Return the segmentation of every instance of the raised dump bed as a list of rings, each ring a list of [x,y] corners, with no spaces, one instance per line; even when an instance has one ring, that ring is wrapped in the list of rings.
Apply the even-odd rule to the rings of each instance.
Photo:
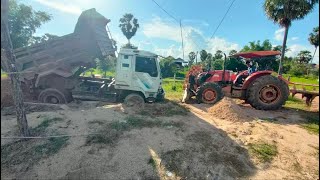
[[[79,17],[73,33],[45,42],[26,47],[20,48],[14,50],[17,59],[16,64],[18,71],[22,71],[21,80],[26,88],[30,92],[25,92],[33,95],[34,99],[39,99],[44,90],[46,94],[59,94],[64,97],[60,99],[67,102],[72,100],[71,91],[78,82],[78,78],[77,78],[84,69],[83,67],[89,68],[92,67],[95,58],[103,58],[110,55],[115,57],[116,47],[107,29],[107,24],[111,21],[100,14],[94,9],[90,9],[83,12]],[[55,89],[54,92],[49,90],[47,89]]]

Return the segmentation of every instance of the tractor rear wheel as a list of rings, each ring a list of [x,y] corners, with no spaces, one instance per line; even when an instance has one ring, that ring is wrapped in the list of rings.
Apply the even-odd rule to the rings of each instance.
[[[285,82],[281,80],[276,77],[270,75],[266,75],[259,78],[254,81],[249,87],[247,91],[247,100],[250,105],[256,109],[261,110],[275,110],[281,108],[285,103],[288,98],[289,94],[289,90],[288,86]]]
[[[201,102],[208,104],[214,104],[221,100],[222,99],[224,95],[223,94],[222,89],[218,84],[209,82],[206,82],[200,86],[200,88],[197,93],[197,99],[200,103]]]

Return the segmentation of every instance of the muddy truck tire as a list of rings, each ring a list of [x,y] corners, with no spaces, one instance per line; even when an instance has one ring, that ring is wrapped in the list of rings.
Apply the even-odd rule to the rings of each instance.
[[[216,83],[206,82],[200,86],[200,88],[197,93],[197,98],[198,102],[202,102],[208,104],[214,104],[220,101],[224,96],[223,91],[222,93],[222,88],[217,84]]]
[[[56,89],[50,88],[49,88],[40,92],[39,96],[38,97],[38,101],[42,102],[42,103],[59,104],[65,104],[67,103],[69,98],[68,97],[69,94],[66,94]]]
[[[139,108],[143,106],[144,106],[145,102],[145,99],[140,95],[136,93],[133,93],[129,94],[125,97],[124,102],[126,106],[131,107],[135,107]]]
[[[250,105],[256,109],[261,110],[276,110],[282,107],[285,103],[288,98],[289,94],[289,89],[287,84],[283,81],[271,75],[268,75],[260,77],[259,78],[252,82],[247,91],[247,101]]]

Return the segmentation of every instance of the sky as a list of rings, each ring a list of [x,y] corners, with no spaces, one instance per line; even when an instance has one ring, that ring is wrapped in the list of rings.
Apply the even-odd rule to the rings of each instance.
[[[168,15],[162,10],[151,0],[19,0],[17,1],[31,6],[36,10],[45,11],[52,15],[53,19],[37,30],[36,35],[41,35],[48,33],[62,36],[73,32],[77,20],[82,11],[93,8],[111,21],[108,25],[110,29],[113,39],[117,40],[118,48],[128,42],[118,26],[120,18],[126,13],[131,13],[138,19],[140,26],[136,35],[132,38],[131,42],[140,49],[151,51],[160,55],[165,56],[183,57],[183,52],[186,60],[188,59],[188,53],[192,51],[196,52],[204,49],[213,54],[218,50],[228,53],[231,50],[241,50],[248,42],[253,41],[269,39],[273,46],[282,45],[284,29],[275,24],[267,18],[264,12],[263,7],[264,0],[236,0],[218,30],[213,37],[213,33],[233,0],[154,0],[176,19],[181,21],[183,28],[184,51],[182,50],[180,26],[178,22]],[[302,20],[294,21],[289,31],[288,42],[287,46],[290,50],[287,54],[287,56],[295,57],[301,50],[308,50],[313,53],[315,49],[308,41],[308,37],[313,28],[319,25],[319,4],[316,8]],[[314,63],[319,63],[319,50],[317,52]]]

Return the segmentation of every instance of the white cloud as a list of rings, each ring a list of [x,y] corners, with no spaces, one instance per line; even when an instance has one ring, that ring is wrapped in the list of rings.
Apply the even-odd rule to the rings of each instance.
[[[300,51],[307,50],[311,52],[312,54],[312,56],[315,50],[314,46],[305,46],[298,44],[294,44],[289,46],[288,45],[289,50],[286,54],[286,56],[291,57],[296,57]],[[315,57],[312,62],[315,63],[319,64],[319,49],[318,47]]]
[[[278,41],[282,41],[284,36],[285,29],[284,28],[280,28],[282,29],[278,29],[276,32],[275,30],[274,39]]]
[[[77,15],[81,14],[82,10],[79,6],[73,5],[76,3],[70,3],[70,1],[65,2],[61,2],[49,0],[34,0],[37,2],[41,4],[49,7],[60,11],[63,12],[75,15]]]
[[[143,26],[143,34],[149,38],[157,38],[161,39],[174,41],[170,47],[166,48],[159,48],[155,47],[154,50],[157,53],[163,56],[183,57],[183,54],[181,45],[181,36],[180,27],[177,23],[175,24],[170,21],[166,21],[158,17],[154,17],[151,22],[147,23]],[[188,53],[192,51],[199,51],[204,49],[213,54],[218,50],[221,50],[226,53],[229,53],[229,51],[234,49],[236,50],[240,50],[240,46],[236,43],[230,42],[225,39],[216,37],[212,39],[208,38],[203,35],[202,31],[198,29],[191,26],[184,26],[183,32],[185,59],[188,59]]]
[[[292,37],[291,40],[294,41],[298,40],[300,38],[298,37]]]

